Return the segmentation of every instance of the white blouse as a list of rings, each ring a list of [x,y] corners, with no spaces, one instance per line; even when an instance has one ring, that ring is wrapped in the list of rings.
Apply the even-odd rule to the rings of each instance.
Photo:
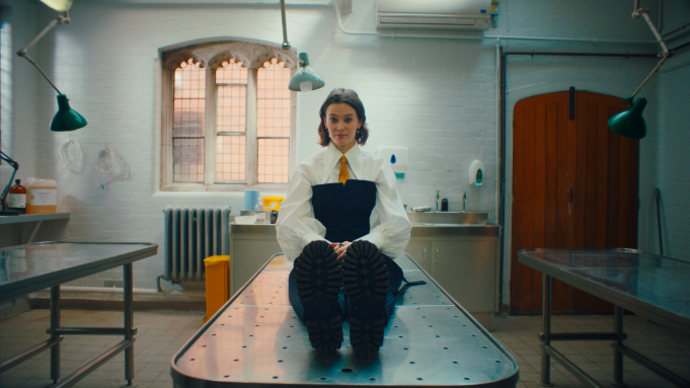
[[[341,152],[330,142],[326,150],[299,164],[295,173],[290,180],[286,200],[281,206],[280,213],[276,224],[277,230],[277,240],[288,259],[293,260],[299,256],[305,246],[314,240],[325,240],[326,228],[315,218],[312,203],[312,186],[338,182]],[[385,255],[394,258],[401,254],[410,237],[411,225],[407,216],[397,189],[395,176],[390,166],[382,159],[361,150],[357,144],[345,154],[350,178],[375,182],[377,188],[376,203],[370,217],[370,233],[358,239],[368,241],[376,245]]]

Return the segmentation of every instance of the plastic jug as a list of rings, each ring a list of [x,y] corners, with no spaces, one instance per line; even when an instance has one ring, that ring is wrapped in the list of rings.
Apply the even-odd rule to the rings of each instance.
[[[32,181],[30,180],[27,187],[26,208],[26,214],[51,214],[56,213],[57,203],[57,189],[55,180],[47,179],[37,179]]]

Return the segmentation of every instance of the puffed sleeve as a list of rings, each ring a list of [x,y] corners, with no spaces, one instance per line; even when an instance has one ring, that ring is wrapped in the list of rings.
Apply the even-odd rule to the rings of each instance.
[[[374,244],[386,255],[392,258],[401,255],[410,238],[410,233],[412,226],[408,218],[403,205],[402,200],[397,190],[396,178],[390,167],[384,161],[374,175],[374,181],[377,187],[376,204],[372,212],[370,219],[370,233],[359,239],[365,240]]]
[[[276,225],[278,242],[289,260],[293,260],[298,257],[306,245],[315,240],[325,240],[326,229],[321,222],[315,219],[311,202],[312,196],[312,177],[306,165],[300,165],[290,181],[287,196],[281,207],[279,216]]]

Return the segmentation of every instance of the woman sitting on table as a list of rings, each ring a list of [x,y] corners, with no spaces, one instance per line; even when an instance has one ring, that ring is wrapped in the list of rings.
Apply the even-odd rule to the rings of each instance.
[[[396,187],[396,177],[386,161],[361,150],[359,146],[365,144],[369,136],[363,104],[354,90],[334,89],[320,108],[319,145],[327,148],[299,165],[289,184],[288,193],[277,222],[277,239],[288,259],[295,261],[289,280],[290,302],[307,327],[311,344],[319,353],[328,354],[339,349],[343,340],[342,321],[349,318],[351,344],[357,354],[375,355],[382,344],[385,326],[393,311],[394,299],[403,279],[400,267],[391,259],[400,255],[409,240],[411,227]]]

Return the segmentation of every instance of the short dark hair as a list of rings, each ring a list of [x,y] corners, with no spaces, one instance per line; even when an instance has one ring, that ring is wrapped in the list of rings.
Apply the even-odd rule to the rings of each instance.
[[[320,137],[319,144],[324,147],[328,146],[331,140],[329,136],[328,131],[325,125],[325,117],[328,106],[334,103],[345,103],[352,107],[355,111],[359,120],[362,120],[362,126],[357,131],[355,138],[356,142],[361,145],[365,145],[369,135],[366,121],[365,110],[363,104],[355,91],[349,89],[337,88],[332,90],[325,101],[322,105],[319,112],[320,118],[320,123],[318,129],[319,139]]]

